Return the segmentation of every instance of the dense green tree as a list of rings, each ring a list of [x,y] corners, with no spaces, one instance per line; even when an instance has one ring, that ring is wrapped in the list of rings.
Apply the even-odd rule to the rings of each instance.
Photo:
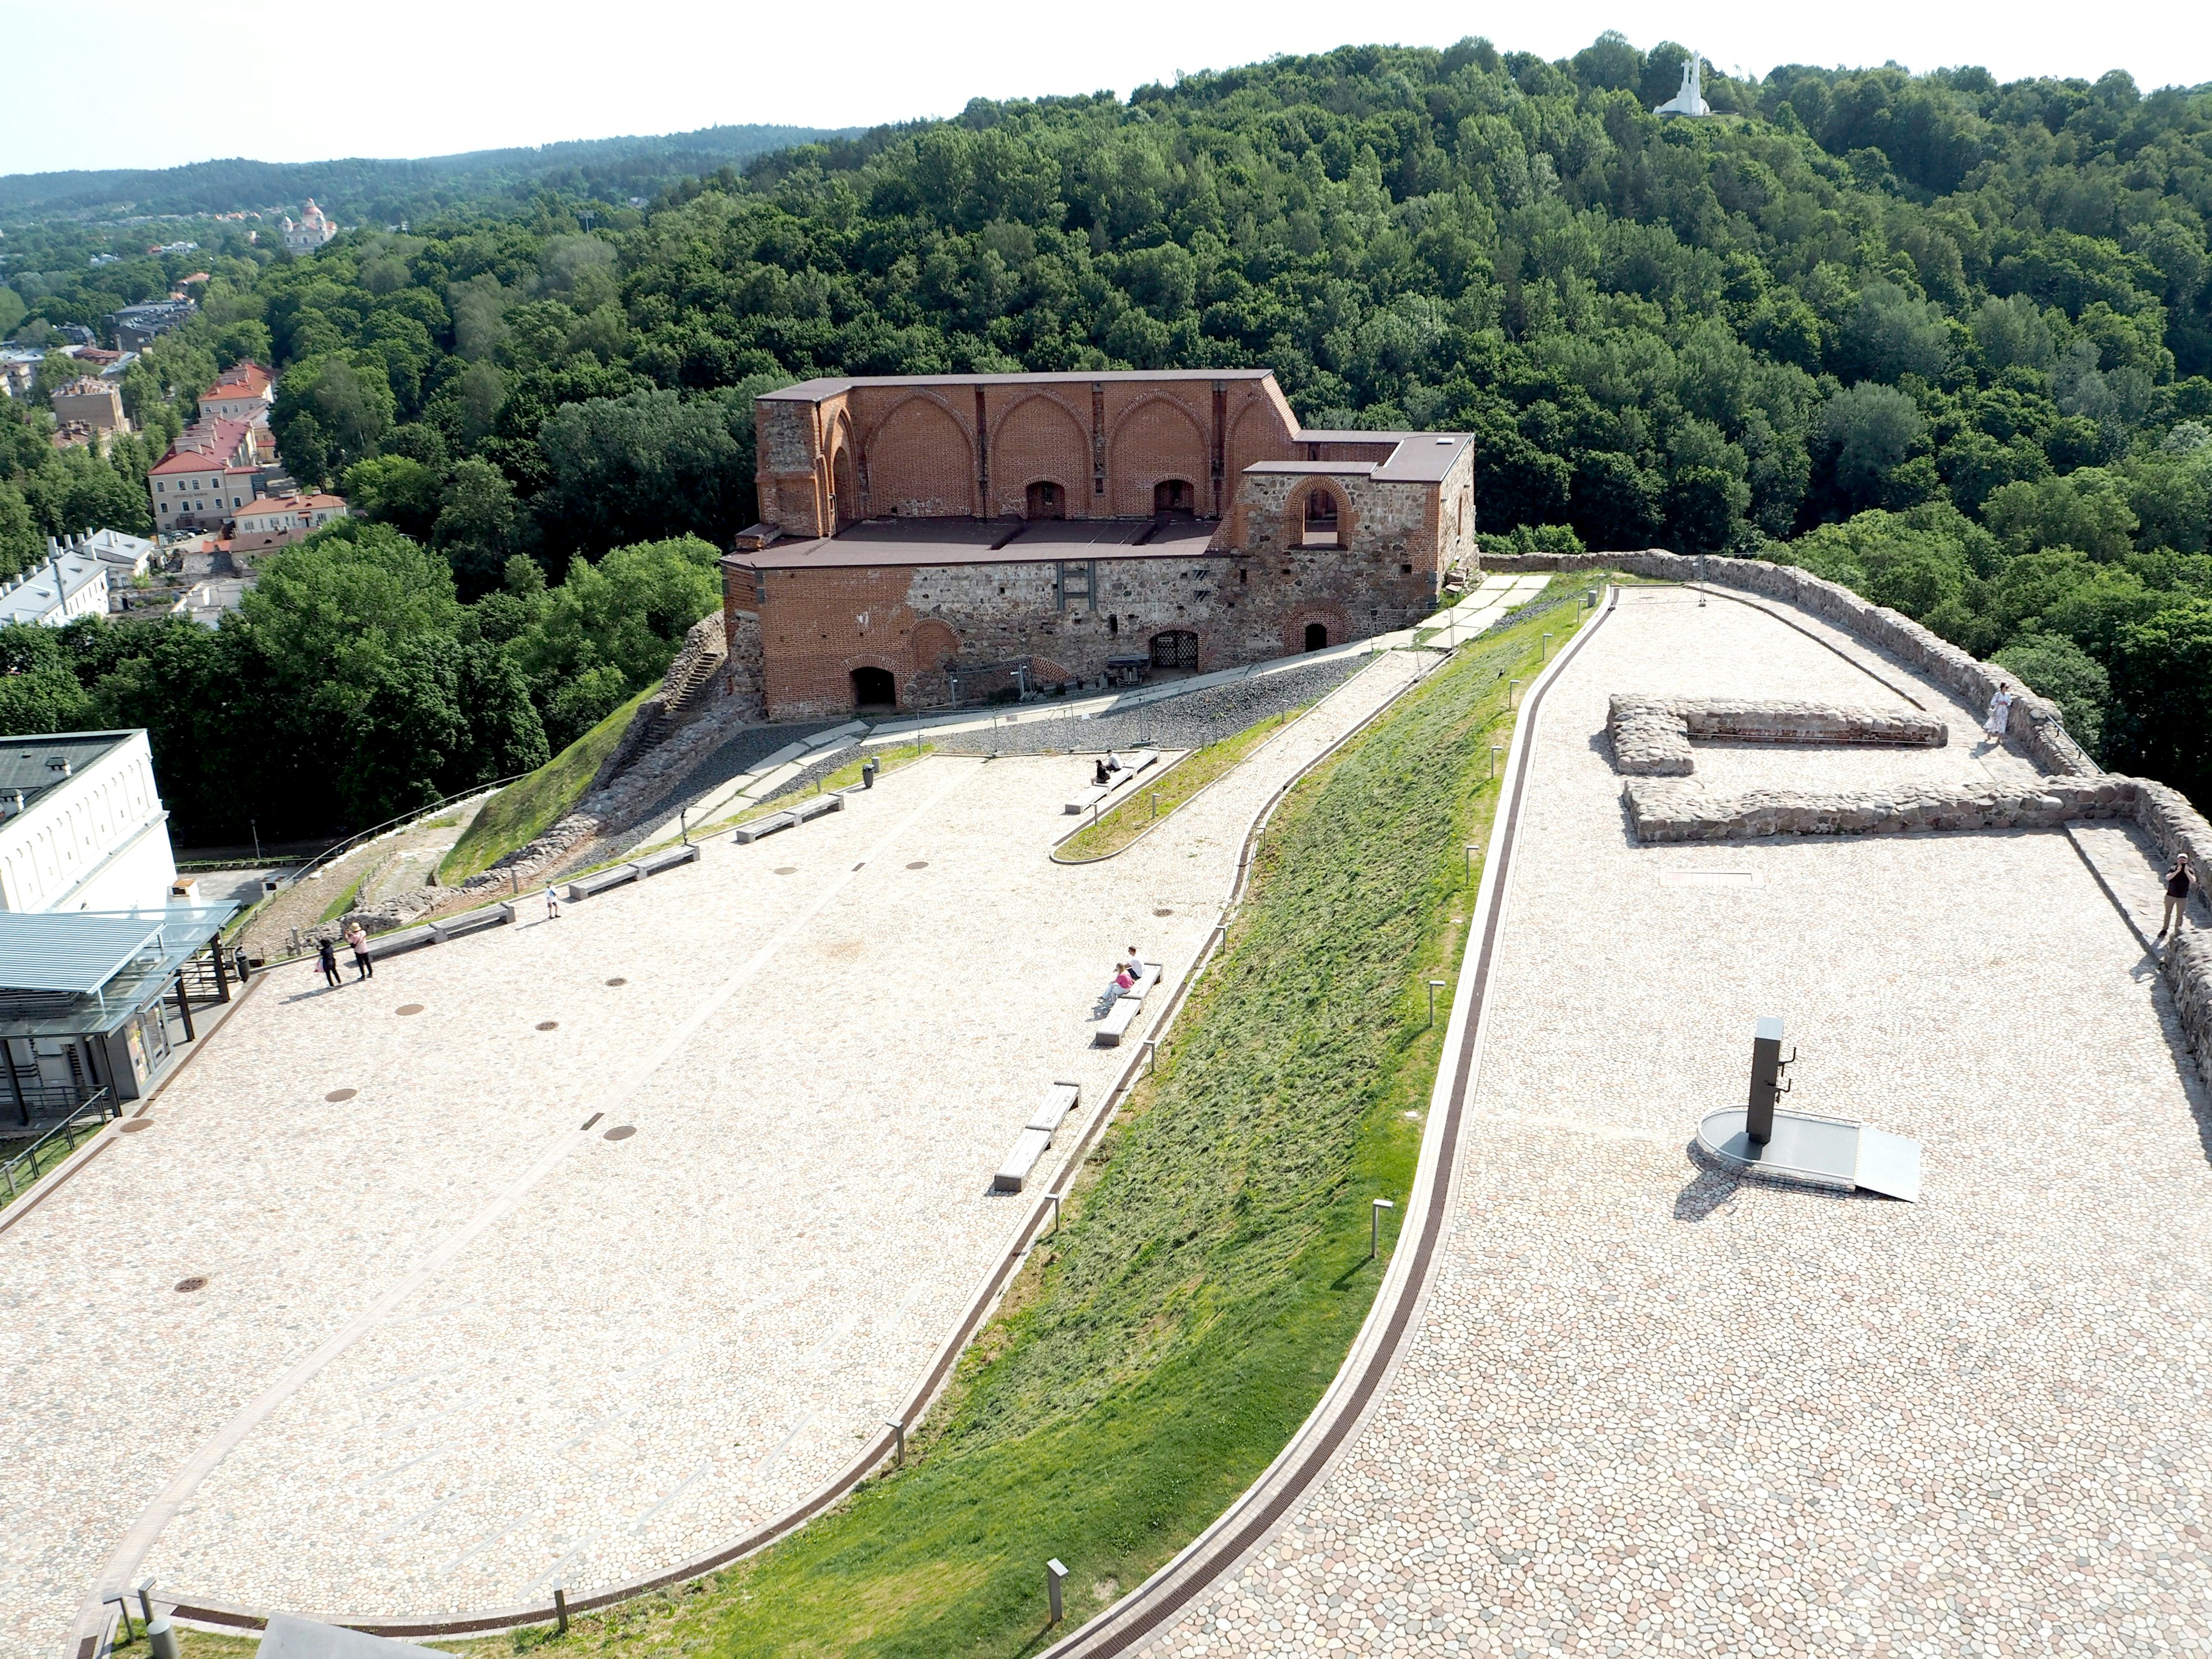
[[[2020,677],[2033,690],[2059,703],[2068,732],[2094,758],[2101,753],[2103,728],[2111,696],[2110,678],[2105,668],[2071,640],[2051,633],[2024,635],[1996,653],[1994,660]]]

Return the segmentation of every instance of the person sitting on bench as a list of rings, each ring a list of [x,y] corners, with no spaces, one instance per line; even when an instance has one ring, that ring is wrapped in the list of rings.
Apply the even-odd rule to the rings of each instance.
[[[1094,771],[1094,785],[1102,787],[1109,786],[1111,781],[1106,760],[1102,757],[1095,762]]]
[[[1125,994],[1134,988],[1138,979],[1130,974],[1126,965],[1117,962],[1113,976],[1102,995],[1093,1018],[1101,1018]]]

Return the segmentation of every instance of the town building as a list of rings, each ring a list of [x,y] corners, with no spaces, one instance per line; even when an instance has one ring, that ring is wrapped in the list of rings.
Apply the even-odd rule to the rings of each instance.
[[[134,353],[143,350],[151,341],[180,325],[198,310],[195,301],[175,298],[121,307],[108,315],[106,320],[115,336],[118,350]]]
[[[274,398],[274,382],[267,370],[253,361],[246,360],[225,371],[198,399],[200,416],[265,424]]]
[[[1432,611],[1445,574],[1474,551],[1474,444],[1469,434],[1304,430],[1267,369],[815,380],[760,397],[757,408],[761,520],[723,562],[731,689],[749,682],[770,719],[812,718],[864,707],[926,708],[1004,684],[1019,690],[1216,669],[1349,641],[1405,626]]]
[[[58,733],[0,738],[0,1058],[6,1078],[0,1104],[24,1125],[78,1109],[106,1091],[110,1103],[139,1098],[193,1034],[191,1000],[228,1000],[232,971],[217,937],[235,908],[180,902],[174,860],[145,732],[137,730]]]
[[[233,554],[267,550],[296,542],[329,522],[349,515],[349,504],[341,495],[310,493],[267,496],[252,501],[237,513],[228,543]]]
[[[282,232],[286,250],[295,255],[308,253],[321,246],[338,234],[337,228],[310,198],[307,202],[301,217],[296,222],[288,216],[283,219]]]
[[[265,428],[246,422],[204,416],[179,436],[163,459],[149,471],[148,484],[157,534],[167,535],[219,529],[260,494],[275,469]]]
[[[110,433],[130,431],[118,386],[113,382],[86,374],[55,390],[49,397],[49,405],[58,422],[80,422],[96,430]]]
[[[68,553],[98,558],[109,570],[111,586],[146,574],[160,558],[160,546],[151,540],[107,528],[61,538],[47,538],[47,556],[50,560]]]
[[[44,562],[0,586],[0,624],[28,623],[58,627],[80,616],[105,614],[109,604],[110,580],[108,565],[96,556],[70,552],[55,552]]]

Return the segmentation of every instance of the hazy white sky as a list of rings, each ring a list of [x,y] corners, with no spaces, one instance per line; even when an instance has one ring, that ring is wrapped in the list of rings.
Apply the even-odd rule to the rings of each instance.
[[[408,156],[749,122],[846,126],[956,112],[969,98],[1116,91],[1194,70],[1359,41],[1443,46],[1468,34],[1558,58],[1613,27],[1646,50],[1663,38],[1693,45],[1720,66],[1761,73],[1778,63],[1984,64],[2001,78],[2127,70],[2144,87],[2212,81],[2212,27],[2199,4],[2140,0],[2116,9],[1972,0],[1681,0],[1669,5],[1560,0],[1539,7],[1401,0],[1388,7],[1285,0],[1263,5],[1190,0],[1030,0],[761,4],[758,0],[235,0],[215,8],[151,0],[0,0],[0,38],[15,70],[0,101],[0,173],[84,167],[155,167],[234,155],[273,161]]]

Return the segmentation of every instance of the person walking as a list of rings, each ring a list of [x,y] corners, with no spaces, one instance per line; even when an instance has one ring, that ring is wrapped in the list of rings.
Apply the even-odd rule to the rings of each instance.
[[[544,891],[547,915],[548,920],[558,919],[560,915],[559,903],[556,890],[554,884],[549,882]]]
[[[2014,700],[2013,693],[2001,685],[1993,694],[1989,704],[1984,723],[1984,732],[1996,743],[2002,744],[2008,730],[2009,710]]]
[[[2186,913],[2187,901],[2192,881],[2192,873],[2188,854],[2185,852],[2177,854],[2164,876],[2165,900],[2161,926],[2153,945],[2166,939],[2169,933],[2178,939]]]
[[[327,986],[336,988],[343,982],[337,959],[335,942],[327,936],[318,940],[318,956],[321,970]]]
[[[374,976],[373,963],[368,950],[368,940],[365,931],[357,921],[349,925],[346,933],[347,940],[352,951],[356,974],[356,981]]]

